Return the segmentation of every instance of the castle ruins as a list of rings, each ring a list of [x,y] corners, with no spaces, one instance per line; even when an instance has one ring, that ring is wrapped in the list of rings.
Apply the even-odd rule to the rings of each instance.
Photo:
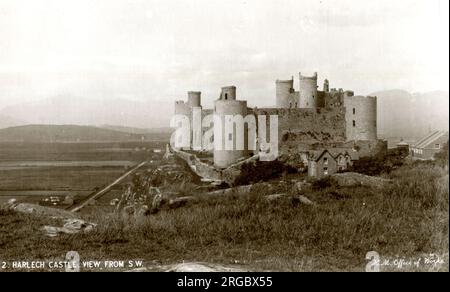
[[[175,115],[186,115],[192,121],[194,111],[200,111],[202,117],[213,114],[222,118],[228,115],[255,115],[278,116],[278,133],[279,151],[281,156],[298,156],[306,166],[315,166],[314,172],[309,171],[310,175],[320,176],[344,169],[361,157],[373,155],[386,148],[386,143],[377,139],[377,98],[373,96],[356,96],[353,91],[331,88],[328,79],[324,80],[322,90],[318,90],[318,77],[316,72],[313,76],[305,76],[299,73],[299,88],[297,92],[294,88],[294,78],[286,80],[275,80],[276,87],[275,106],[264,108],[251,108],[247,106],[247,100],[238,100],[235,86],[222,87],[219,98],[214,102],[214,109],[203,109],[201,102],[201,91],[188,91],[188,101],[175,101]],[[252,151],[248,149],[214,150],[202,148],[197,150],[210,151],[213,155],[213,164],[216,169],[224,169],[243,159],[250,157],[260,151]],[[328,168],[329,158],[321,162],[317,155],[327,149],[327,155],[336,160],[334,164],[340,166],[332,169]],[[207,129],[196,130],[192,126],[190,136],[199,138]],[[238,135],[235,128],[232,135],[221,137],[223,140],[232,139]],[[345,163],[338,163],[337,159],[346,158]],[[214,140],[218,132],[214,131]],[[247,140],[247,126],[245,132]],[[246,139],[246,147],[249,145]]]

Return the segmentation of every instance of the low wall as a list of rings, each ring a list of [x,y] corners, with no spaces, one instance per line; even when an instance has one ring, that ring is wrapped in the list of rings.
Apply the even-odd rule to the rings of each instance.
[[[196,155],[180,150],[173,149],[174,154],[181,159],[187,163],[191,170],[199,176],[203,178],[213,180],[222,181],[222,170],[217,169],[213,166],[201,161]]]
[[[277,161],[273,162],[263,162],[259,161],[259,156],[255,155],[251,157],[233,164],[227,168],[223,169],[214,168],[214,166],[201,161],[196,155],[180,150],[173,150],[174,155],[186,162],[192,171],[201,177],[210,180],[220,181],[232,186],[246,184],[249,178],[248,176],[254,176],[256,172],[262,179],[269,178],[273,173],[273,171],[262,172],[261,169],[270,170],[277,168],[270,167],[273,165],[279,166],[280,162]]]

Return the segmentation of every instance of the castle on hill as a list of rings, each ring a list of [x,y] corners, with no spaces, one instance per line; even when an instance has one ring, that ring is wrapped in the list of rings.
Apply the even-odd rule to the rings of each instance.
[[[311,175],[320,176],[344,169],[360,157],[372,155],[387,146],[377,139],[377,98],[373,96],[362,96],[354,95],[354,91],[331,88],[328,79],[324,80],[322,90],[319,90],[317,72],[312,76],[305,76],[299,73],[299,88],[297,92],[294,87],[294,78],[286,80],[276,80],[275,106],[268,108],[248,108],[246,100],[238,100],[235,86],[222,87],[219,98],[214,102],[214,109],[203,109],[201,102],[201,91],[189,91],[187,101],[179,100],[175,102],[175,114],[188,116],[192,121],[193,111],[200,111],[203,117],[212,114],[222,117],[229,115],[256,115],[278,115],[278,138],[281,155],[299,155],[305,164],[314,166],[315,171]],[[256,152],[246,149],[220,150],[212,149],[215,168],[223,169],[262,150],[258,148]],[[238,134],[235,128],[233,134],[226,135],[222,130],[221,142],[232,139]],[[326,158],[321,164],[316,153],[328,150],[325,154]],[[202,134],[208,129],[202,129],[199,134],[192,130],[191,137]],[[346,157],[345,164],[338,160]],[[335,164],[336,169],[325,166]],[[214,135],[218,135],[215,130]]]

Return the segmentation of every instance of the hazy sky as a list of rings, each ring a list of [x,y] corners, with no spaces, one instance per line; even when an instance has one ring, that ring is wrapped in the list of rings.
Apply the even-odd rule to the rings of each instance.
[[[270,0],[178,0],[145,1],[107,0],[75,0],[71,1],[57,0],[0,0],[0,109],[7,104],[53,97],[76,96],[95,99],[114,98],[157,100],[171,100],[185,98],[187,90],[201,90],[206,104],[217,98],[221,86],[236,84],[239,97],[250,100],[250,104],[269,105],[274,103],[275,79],[287,79],[301,71],[308,75],[318,70],[320,85],[324,78],[329,78],[331,87],[353,89],[358,94],[367,94],[374,91],[397,88],[411,91],[448,90],[448,43],[448,0],[294,0],[290,1]]]

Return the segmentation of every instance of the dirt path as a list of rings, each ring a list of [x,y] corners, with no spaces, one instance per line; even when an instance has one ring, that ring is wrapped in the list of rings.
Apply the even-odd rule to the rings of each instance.
[[[101,196],[110,191],[112,187],[113,187],[122,181],[127,177],[132,174],[136,171],[143,166],[149,162],[147,161],[143,161],[129,171],[124,174],[113,182],[98,192],[95,193],[87,197],[86,199],[79,203],[74,205],[69,208],[69,211],[73,212],[77,212],[78,211],[90,203],[91,201],[96,199]]]

